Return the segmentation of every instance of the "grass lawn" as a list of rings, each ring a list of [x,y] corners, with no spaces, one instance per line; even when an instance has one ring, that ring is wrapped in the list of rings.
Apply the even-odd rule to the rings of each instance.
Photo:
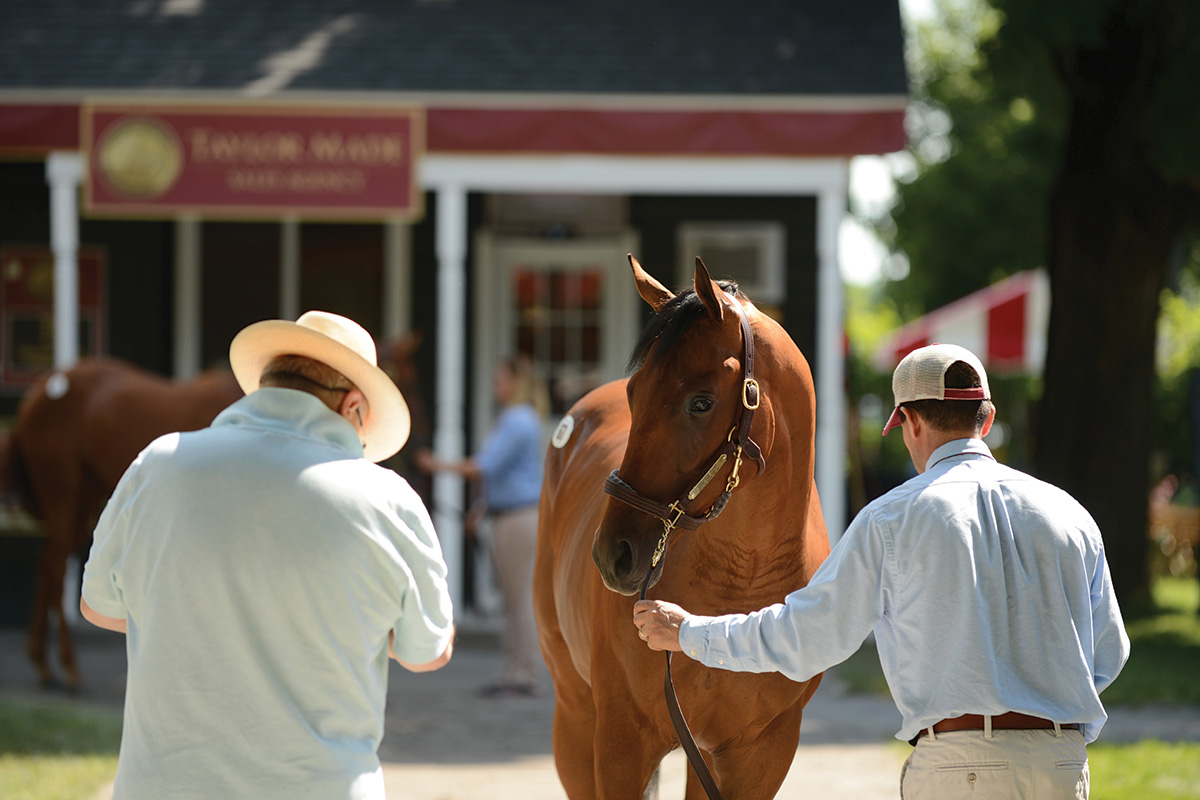
[[[1112,705],[1140,705],[1150,703],[1182,704],[1200,706],[1200,682],[1197,678],[1200,666],[1200,586],[1195,578],[1162,578],[1153,584],[1154,603],[1152,607],[1123,609],[1127,628],[1132,644],[1131,656],[1123,671],[1103,695],[1103,702]]]
[[[1132,644],[1131,657],[1119,677],[1101,696],[1106,706],[1155,704],[1195,706],[1200,714],[1200,630],[1200,583],[1194,578],[1161,578],[1154,582],[1152,607],[1122,609]],[[1106,743],[1102,738],[1088,748],[1092,800],[1200,800],[1200,743],[1147,741],[1126,744]],[[836,671],[851,691],[890,694],[880,668],[874,645],[866,644]]]
[[[118,712],[74,707],[61,704],[0,700],[0,796],[6,800],[88,800],[115,776],[121,729],[121,716]]]
[[[1108,744],[1102,738],[1088,747],[1091,787],[1090,800],[1194,800],[1200,797],[1200,743],[1168,743],[1149,740],[1128,744]]]

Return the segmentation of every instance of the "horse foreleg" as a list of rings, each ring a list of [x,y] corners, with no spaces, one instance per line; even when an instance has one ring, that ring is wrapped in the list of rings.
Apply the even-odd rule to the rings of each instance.
[[[685,788],[685,800],[707,800],[707,793],[699,779],[693,766],[688,759],[687,766]],[[709,771],[715,778],[716,774],[713,757],[709,752],[700,751]],[[718,781],[718,786],[722,785]]]
[[[596,799],[594,750],[595,722],[594,713],[580,713],[579,709],[571,710],[556,700],[552,739],[556,770],[569,800],[592,800]]]
[[[775,796],[787,775],[796,753],[802,705],[798,703],[774,719],[754,737],[739,741],[718,749],[712,759],[713,773],[719,776],[719,783],[723,796],[729,800],[768,800]],[[689,773],[687,800],[701,799],[705,797],[703,790],[696,781],[697,794],[693,794],[693,776]]]
[[[669,746],[658,740],[649,724],[640,724],[622,713],[620,721],[598,719],[595,741],[595,763],[596,797],[600,800],[639,800],[646,796]]]

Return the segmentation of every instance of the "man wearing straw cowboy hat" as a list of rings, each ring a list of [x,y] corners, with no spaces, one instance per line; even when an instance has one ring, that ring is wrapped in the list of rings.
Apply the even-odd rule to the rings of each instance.
[[[383,798],[384,790],[377,750],[382,736],[389,655],[414,672],[438,669],[451,657],[454,629],[444,561],[427,512],[405,480],[376,464],[397,452],[409,436],[409,412],[397,388],[378,366],[371,335],[348,318],[312,310],[295,321],[256,322],[237,334],[230,347],[231,367],[247,396],[228,407],[205,430],[164,436],[147,447],[127,470],[99,520],[84,577],[81,611],[95,625],[127,633],[128,670],[124,724],[114,798]]]
[[[1062,490],[997,463],[983,440],[996,418],[986,374],[976,355],[957,345],[935,344],[915,350],[901,361],[893,375],[894,410],[882,434],[898,427],[919,475],[864,507],[807,586],[789,594],[783,603],[748,614],[701,618],[662,601],[641,601],[634,606],[634,624],[653,650],[679,650],[709,666],[751,672],[777,671],[802,681],[850,657],[873,629],[883,670],[904,722],[897,736],[916,745],[900,779],[903,798],[1086,798],[1090,787],[1085,744],[1096,738],[1107,717],[1099,695],[1123,669],[1130,645],[1115,596],[1099,530],[1086,510]]]

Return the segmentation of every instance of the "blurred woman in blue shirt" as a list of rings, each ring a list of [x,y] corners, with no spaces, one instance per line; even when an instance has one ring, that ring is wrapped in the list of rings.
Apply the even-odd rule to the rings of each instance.
[[[451,471],[482,483],[487,512],[492,521],[493,559],[505,606],[506,630],[505,638],[506,664],[497,681],[482,688],[484,696],[537,694],[543,668],[532,608],[532,581],[537,534],[538,506],[543,475],[543,421],[549,405],[544,385],[538,379],[528,358],[518,357],[498,363],[493,374],[493,396],[502,410],[474,457],[458,462],[441,462],[426,452],[418,458],[421,467],[429,471]]]

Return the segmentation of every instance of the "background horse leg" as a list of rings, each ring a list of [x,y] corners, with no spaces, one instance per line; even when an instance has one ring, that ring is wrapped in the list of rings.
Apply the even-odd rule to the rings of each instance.
[[[58,540],[48,533],[38,563],[38,574],[35,586],[34,600],[29,632],[27,651],[36,671],[40,685],[44,688],[52,688],[56,682],[49,665],[46,650],[52,609],[57,611],[60,627],[62,626],[61,611],[62,589],[67,553]]]
[[[65,592],[65,577],[67,562],[72,555],[80,554],[80,571],[87,558],[86,548],[90,541],[97,511],[103,498],[100,488],[94,480],[86,479],[82,482],[70,521],[62,541],[69,543],[59,572],[60,580],[58,600],[52,607],[58,611],[59,622],[58,637],[60,662],[66,675],[68,690],[75,691],[82,682],[74,653],[72,635],[63,604]],[[70,601],[78,607],[78,601],[75,597],[76,586],[72,584]]]
[[[38,566],[33,612],[28,639],[28,654],[37,672],[39,681],[43,688],[50,688],[56,683],[47,659],[48,628],[52,614],[57,617],[60,644],[66,636],[68,650],[70,646],[69,634],[62,610],[63,585],[67,559],[71,552],[74,539],[72,527],[79,515],[80,486],[81,476],[76,472],[59,472],[56,479],[44,480],[45,470],[28,464],[31,488],[40,512],[45,539]],[[72,687],[78,682],[78,674],[67,676]],[[48,491],[43,487],[53,487],[55,491]]]

